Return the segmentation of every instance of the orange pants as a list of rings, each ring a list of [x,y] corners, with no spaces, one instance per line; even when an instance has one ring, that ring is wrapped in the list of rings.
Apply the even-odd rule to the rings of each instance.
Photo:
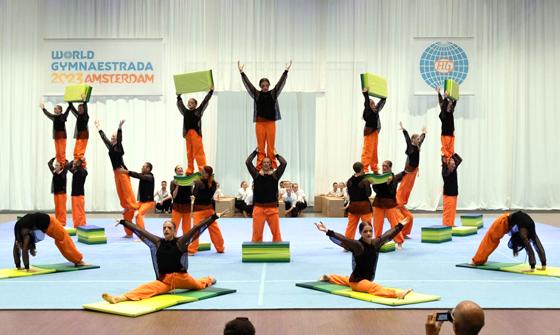
[[[59,194],[54,194],[54,198],[55,216],[58,221],[64,226],[66,225],[66,211],[67,195],[66,193],[63,193]]]
[[[455,152],[454,151],[454,147],[455,137],[453,136],[441,136],[441,142],[442,146],[441,150],[442,156],[444,156],[448,161]]]
[[[188,175],[194,173],[194,160],[196,160],[197,165],[199,172],[206,164],[206,159],[203,144],[202,137],[193,129],[189,129],[185,137],[187,154],[187,169],[186,174]]]
[[[253,223],[252,242],[262,242],[263,238],[264,223],[267,222],[273,237],[273,242],[278,242],[282,241],[279,222],[279,212],[277,207],[263,207],[256,205],[253,210]]]
[[[190,210],[189,212],[181,212],[177,211],[174,209],[172,209],[172,215],[171,220],[174,224],[176,229],[177,235],[180,236],[178,233],[179,229],[179,225],[181,224],[182,230],[182,234],[186,234],[192,227],[191,214]]]
[[[114,170],[114,175],[116,188],[117,192],[120,202],[121,207],[126,210],[130,209],[135,210],[139,208],[137,201],[136,203],[136,198],[132,189],[130,178],[128,174],[124,173],[120,173],[116,170]]]
[[[144,219],[144,215],[155,207],[155,202],[153,201],[151,202],[138,202],[139,207],[137,212],[136,219],[136,225],[143,229],[145,228]],[[125,212],[125,216],[134,215],[134,211],[132,210],[128,210]],[[125,233],[130,236],[133,233],[129,229],[125,228]],[[125,220],[127,220],[126,217]]]
[[[385,288],[378,284],[368,280],[364,279],[358,282],[349,282],[349,277],[332,274],[328,275],[330,283],[344,286],[348,286],[354,291],[368,293],[377,296],[389,298],[397,298],[397,291],[393,289]]]
[[[74,243],[70,237],[68,233],[61,223],[54,217],[50,215],[50,221],[46,234],[55,240],[55,244],[63,256],[70,262],[75,264],[81,262],[83,258],[83,256],[77,249]]]
[[[371,166],[371,171],[378,172],[378,131],[376,130],[371,133],[371,134],[364,136],[363,146],[362,150],[361,161],[364,167],[364,172],[368,172]]]
[[[397,209],[400,215],[401,216],[407,218],[408,221],[402,231],[403,236],[408,236],[411,232],[413,226],[413,222],[414,218],[411,212],[406,209],[405,205],[407,204],[418,173],[418,167],[412,171],[404,175],[397,191],[397,202],[398,204]]]
[[[262,161],[265,157],[265,155],[271,160],[273,169],[277,167],[277,163],[275,157],[275,143],[276,121],[258,121],[255,123],[255,127],[257,142],[258,152],[256,169],[260,171],[262,168]]]
[[[374,234],[376,239],[382,235],[385,216],[387,218],[390,224],[391,228],[395,227],[398,223],[399,219],[398,212],[396,208],[384,208],[374,207],[373,217],[374,219]],[[396,235],[393,239],[395,243],[402,244],[404,241],[404,237],[401,231],[400,233]]]
[[[65,138],[58,138],[53,141],[55,142],[56,160],[61,164],[65,164],[66,160],[66,145],[67,139]]]
[[[510,231],[508,218],[510,213],[504,213],[495,220],[490,227],[483,238],[475,255],[472,259],[472,262],[476,265],[481,265],[486,263],[490,254],[498,247],[501,238]]]
[[[458,196],[451,196],[443,195],[443,207],[442,220],[442,224],[446,226],[451,226],[451,227],[455,226],[454,224],[456,215],[457,197]]]
[[[221,231],[217,223],[218,222],[214,222],[208,226],[208,229],[210,236],[211,241],[215,248],[218,253],[224,253],[224,242]],[[212,209],[203,209],[205,210],[193,211],[193,220],[195,225],[199,223],[208,217],[212,216],[216,212]],[[195,254],[198,250],[199,243],[199,239],[197,238],[192,241],[188,248],[189,253]]]
[[[353,214],[349,212],[348,215],[348,223],[345,232],[345,237],[349,239],[355,239],[355,234],[360,220],[364,222],[372,223],[372,215],[371,213],[363,214]]]
[[[166,293],[174,289],[181,289],[200,290],[212,285],[212,277],[207,277],[199,279],[195,279],[187,273],[170,273],[163,276],[162,280],[157,280],[143,284],[131,291],[124,294],[124,296],[130,300],[136,301],[149,298],[158,295]]]
[[[73,196],[71,197],[72,207],[72,217],[73,227],[75,228],[86,225],[85,203],[84,196],[82,195],[80,196]]]
[[[83,160],[85,156],[86,148],[88,143],[88,139],[76,139],[74,148],[73,157],[74,155],[74,160],[82,159]],[[85,162],[83,162],[83,166],[85,166]]]

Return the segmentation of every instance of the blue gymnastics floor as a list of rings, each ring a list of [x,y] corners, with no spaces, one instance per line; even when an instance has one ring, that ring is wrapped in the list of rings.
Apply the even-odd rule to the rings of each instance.
[[[236,289],[237,293],[198,302],[176,306],[170,309],[200,309],[204,310],[235,309],[336,309],[393,308],[296,287],[295,283],[315,280],[325,273],[349,274],[351,270],[351,255],[334,244],[323,234],[317,231],[312,223],[320,219],[332,229],[343,233],[346,223],[344,218],[281,218],[283,239],[291,242],[292,263],[241,263],[241,243],[251,236],[251,219],[231,218],[219,221],[226,243],[226,254],[217,254],[213,248],[189,258],[189,272],[196,277],[211,275],[217,278],[219,287]],[[474,300],[486,308],[560,308],[560,278],[533,276],[500,272],[457,268],[455,264],[469,261],[493,218],[485,216],[485,226],[476,236],[454,237],[452,242],[441,244],[420,244],[420,227],[439,223],[438,219],[416,219],[411,240],[406,241],[404,250],[380,255],[376,281],[388,287],[412,288],[418,292],[441,295],[440,301],[408,306],[403,308],[450,308],[463,299]],[[143,243],[122,239],[122,229],[114,227],[114,219],[90,219],[88,223],[105,227],[109,240],[107,245],[87,245],[76,243],[88,263],[100,265],[100,269],[0,280],[0,309],[80,309],[83,304],[99,301],[102,292],[120,294],[142,283],[155,280],[148,249]],[[537,230],[546,250],[549,266],[560,265],[560,229],[538,223]],[[0,268],[12,267],[13,223],[0,224]],[[37,264],[64,262],[51,239],[47,237],[38,246],[38,255],[31,261]],[[493,261],[524,262],[525,253],[514,259],[504,240],[491,257]],[[147,229],[160,235],[162,219],[147,219]],[[206,232],[201,241],[209,240]],[[270,239],[270,235],[266,229],[265,238]]]

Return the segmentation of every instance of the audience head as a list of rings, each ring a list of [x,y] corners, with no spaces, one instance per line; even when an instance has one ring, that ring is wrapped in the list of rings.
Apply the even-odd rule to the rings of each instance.
[[[268,78],[261,78],[259,81],[259,87],[261,88],[262,92],[268,92],[270,87],[270,82]]]
[[[333,185],[333,189],[335,192],[338,188],[338,183],[337,182],[333,182],[332,187]]]
[[[161,183],[161,187],[164,191],[165,190],[167,186],[167,182],[166,181],[162,181]]]
[[[248,185],[246,181],[242,181],[240,185],[240,187],[244,189],[248,188]]]
[[[292,183],[291,186],[292,186],[292,190],[295,192],[297,192],[299,189],[299,184],[297,183]]]
[[[225,326],[223,334],[226,335],[253,335],[256,333],[255,329],[253,325],[248,318],[243,317],[239,317],[235,319],[228,322]]]
[[[483,327],[485,323],[485,318],[483,309],[479,305],[472,301],[462,301],[456,306],[452,312],[453,318],[453,327],[455,334],[460,335],[477,335]]]

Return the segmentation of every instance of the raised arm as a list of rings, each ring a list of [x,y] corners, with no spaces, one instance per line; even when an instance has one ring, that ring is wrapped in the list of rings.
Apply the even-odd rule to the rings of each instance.
[[[185,234],[178,239],[177,245],[182,252],[186,251],[187,247],[192,241],[200,236],[206,229],[212,223],[219,218],[219,215],[213,214],[212,216],[208,217],[196,225],[190,230]]]
[[[131,171],[128,171],[128,175],[131,177],[146,181],[154,181],[154,178],[152,174],[143,174]]]
[[[364,98],[364,103],[363,120],[365,121],[370,117],[371,117],[374,112],[370,107],[370,99],[369,97],[367,88],[365,88],[363,92],[362,91]]]
[[[197,116],[201,118],[213,94],[213,87],[207,94],[197,109],[196,113],[198,114]]]
[[[42,109],[42,110],[45,116],[46,115],[50,120],[54,120],[55,115],[48,112],[47,109],[43,108]]]
[[[280,163],[280,164],[274,173],[277,180],[279,180],[282,176],[285,171],[287,164],[287,162],[281,155],[277,154],[276,153],[276,157]]]
[[[70,105],[65,109],[67,110],[63,113],[62,113],[61,117],[62,115],[62,120],[65,121],[66,121],[69,114],[70,114],[71,108],[70,110]]]
[[[125,220],[121,220],[120,219],[119,224],[121,224],[126,228],[134,232],[139,238],[148,240],[157,246],[158,246],[160,242],[160,238],[158,236],[154,235],[142,228],[138,226],[137,225]]]
[[[391,240],[402,230],[404,226],[402,222],[399,222],[396,226],[387,231],[380,237],[372,240],[372,244],[376,247],[379,248],[386,243]]]
[[[288,70],[285,70],[279,80],[275,86],[272,90],[272,94],[277,97],[280,95],[287,79],[288,74]]]
[[[403,171],[399,173],[393,177],[393,182],[398,183],[400,183],[402,179],[406,173],[406,171]]]
[[[184,114],[187,110],[186,106],[184,104],[180,94],[178,94],[177,97],[177,106],[180,113],[184,116]]]
[[[377,103],[376,108],[378,113],[382,110],[386,102],[386,98],[381,98],[379,102]]]
[[[54,174],[55,170],[53,163],[55,159],[54,157],[52,158],[48,161],[48,166],[51,172]]]
[[[105,144],[108,149],[111,149],[111,143],[109,139],[108,139],[103,131],[104,130],[99,130],[99,133],[102,140]]]
[[[404,129],[402,129],[405,140],[407,147],[407,152],[411,147],[412,145],[411,140],[409,134],[407,130],[403,128]]]
[[[256,168],[253,164],[253,161],[254,159],[257,155],[257,150],[254,150],[247,158],[245,163],[247,168],[249,172],[253,178],[254,179],[258,176],[258,172]]]
[[[242,81],[244,85],[250,96],[254,99],[255,99],[258,92],[257,90],[250,81],[247,76],[244,72],[241,72],[241,75]]]
[[[78,112],[71,101],[70,103],[69,101],[67,110],[69,109],[75,117],[78,117]]]

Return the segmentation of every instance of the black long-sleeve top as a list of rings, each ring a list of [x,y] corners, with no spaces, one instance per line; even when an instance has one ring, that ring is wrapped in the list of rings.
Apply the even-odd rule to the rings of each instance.
[[[352,252],[352,258],[353,270],[349,280],[351,282],[358,282],[365,279],[365,280],[374,281],[379,256],[380,248],[387,242],[394,238],[404,227],[400,222],[395,227],[387,231],[379,238],[372,239],[370,243],[366,243],[363,239],[355,240],[347,238],[343,235],[330,230],[325,234],[336,244]]]
[[[141,202],[153,202],[154,200],[153,194],[154,196],[155,183],[153,174],[150,172],[146,173],[146,174],[129,171],[128,174],[131,177],[139,179],[139,182],[137,200]]]
[[[125,152],[122,143],[122,130],[120,127],[117,132],[117,142],[113,145],[102,130],[99,130],[99,133],[103,141],[108,149],[108,151],[112,166],[114,170],[121,168],[128,170],[124,162],[123,157]]]
[[[209,184],[208,180],[200,180],[195,182],[195,187],[194,185],[193,193],[195,197],[194,204],[194,211],[197,211],[201,209],[205,209],[208,206],[212,205],[213,196],[216,191],[217,186],[215,181]]]
[[[188,257],[186,252],[189,244],[200,236],[207,228],[211,224],[219,218],[216,213],[197,224],[190,230],[179,238],[175,237],[171,240],[167,240],[154,235],[132,223],[124,220],[119,221],[123,226],[131,230],[145,243],[150,247],[153,266],[158,280],[162,280],[165,274],[176,273],[184,273],[188,271]]]
[[[257,154],[256,150],[250,154],[246,160],[246,166],[254,181],[253,202],[255,206],[270,207],[278,206],[278,183],[286,168],[288,162],[280,155],[276,153],[276,157],[280,163],[277,169],[270,174],[263,174],[261,175],[252,162]]]
[[[83,113],[79,113],[74,106],[72,102],[69,102],[69,108],[72,113],[76,118],[76,124],[74,134],[75,139],[89,139],[89,132],[88,125],[89,117],[88,113],[87,102],[84,101],[82,104],[83,108]]]
[[[267,92],[263,92],[256,89],[252,84],[244,72],[241,73],[243,83],[254,102],[254,115],[253,122],[268,120],[273,121],[281,120],[281,116],[278,102],[278,98],[285,84],[289,72],[286,69],[273,89]]]
[[[69,171],[73,174],[72,181],[72,187],[71,196],[81,196],[85,195],[84,188],[85,182],[88,174],[87,170],[82,167],[78,167],[80,168],[69,168]]]
[[[55,168],[53,163],[55,158],[52,158],[48,163],[49,168],[52,174],[51,193],[56,194],[65,194],[67,186],[67,174],[69,165],[65,165],[60,172],[55,172]]]
[[[538,254],[539,259],[542,265],[546,267],[546,256],[545,251],[536,232],[535,223],[529,215],[521,211],[517,211],[509,215],[509,222],[510,230],[516,225],[518,229],[517,233],[521,241],[520,249],[524,249],[526,250],[531,268],[534,269],[536,264],[535,254],[532,247],[533,244]],[[510,246],[515,238],[513,233],[510,242]]]
[[[70,107],[68,107],[65,112],[58,115],[49,113],[45,108],[42,109],[43,113],[53,122],[53,139],[67,138],[65,123],[67,119],[68,115],[70,111]]]
[[[407,156],[407,160],[406,162],[405,169],[407,172],[411,172],[416,169],[419,165],[420,153],[420,147],[423,142],[425,138],[425,134],[420,134],[420,140],[418,146],[412,145],[410,137],[407,130],[403,129],[403,135],[404,135],[407,147],[405,152]]]
[[[442,123],[441,130],[441,136],[454,136],[454,109],[456,105],[457,101],[451,101],[445,97],[445,100],[439,92],[438,97],[440,109],[439,117]]]
[[[357,176],[354,175],[346,182],[349,199],[348,212],[354,214],[362,214],[371,213],[371,204],[369,200],[372,191],[368,180],[366,180],[364,175]]]
[[[201,119],[211,97],[213,93],[213,90],[210,90],[206,96],[197,108],[190,110],[185,106],[180,95],[177,95],[177,106],[182,116],[183,114],[183,137],[185,137],[189,129],[194,129],[202,137],[201,124]]]
[[[27,214],[17,221],[14,227],[15,242],[13,250],[14,262],[17,268],[21,268],[21,258],[23,258],[24,267],[29,270],[29,251],[35,243],[31,235],[34,230],[39,230],[46,232],[50,223],[50,218],[48,214],[37,212],[35,213]],[[18,243],[20,243],[22,248],[19,248]]]
[[[457,168],[462,163],[462,159],[459,155],[455,153],[451,158],[455,161],[455,170],[451,171],[445,161],[445,157],[442,157],[442,176],[444,183],[444,187],[443,194],[447,196],[458,196],[458,189]]]
[[[373,206],[380,208],[393,208],[397,206],[396,196],[397,192],[398,185],[406,173],[407,172],[403,171],[395,175],[393,173],[393,177],[391,181],[387,183],[376,184],[372,185],[374,192],[375,190],[376,195],[374,199]]]
[[[178,188],[177,193],[175,197],[173,197],[173,210],[183,213],[190,212],[191,208],[191,204],[192,186],[181,186],[176,184],[174,180],[170,184],[170,193],[173,195],[177,186]]]
[[[379,117],[379,113],[383,108],[386,102],[386,98],[381,98],[376,106],[376,110],[373,110],[370,105],[370,100],[369,96],[367,92],[363,92],[364,98],[365,98],[363,115],[363,119],[365,122],[364,132],[364,136],[371,134],[374,130],[381,131],[381,126]]]

